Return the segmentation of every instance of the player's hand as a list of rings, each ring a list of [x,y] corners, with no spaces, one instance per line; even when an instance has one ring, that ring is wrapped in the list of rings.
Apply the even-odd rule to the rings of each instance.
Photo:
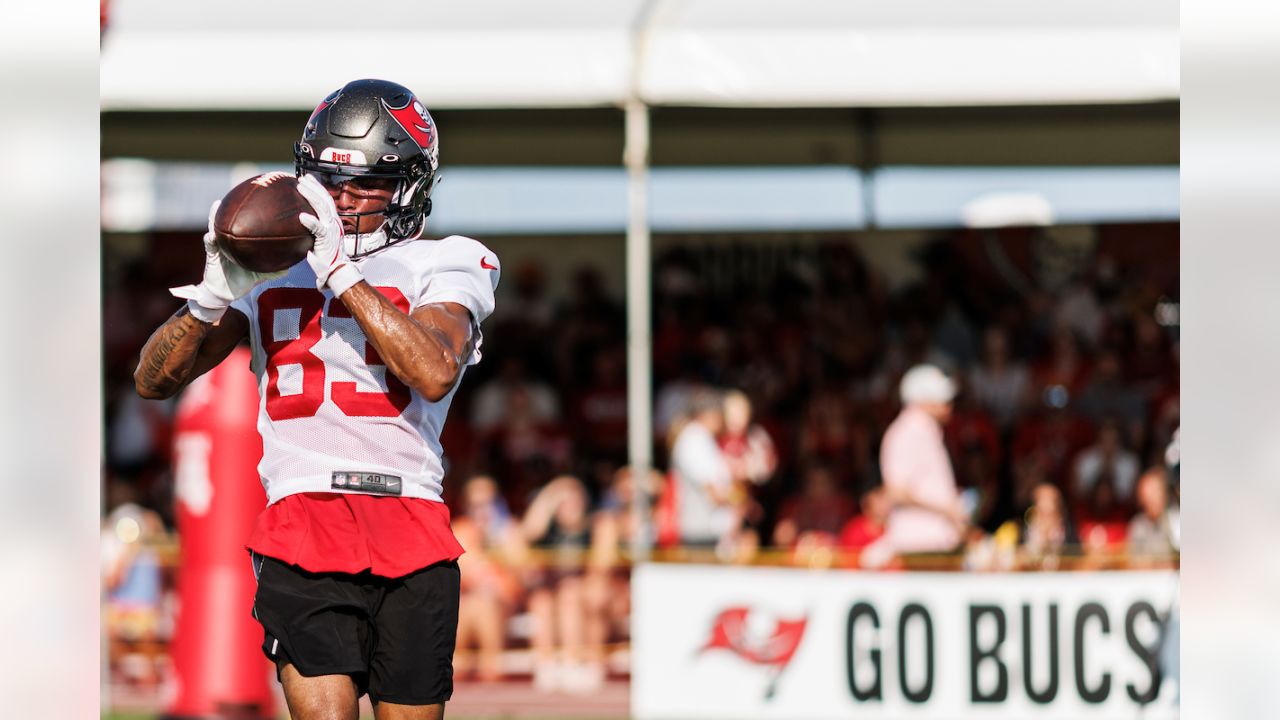
[[[298,220],[316,237],[312,249],[307,253],[307,261],[317,277],[317,288],[323,290],[327,285],[337,297],[362,279],[362,275],[348,257],[343,244],[343,226],[332,197],[313,175],[303,175],[298,184],[298,190],[313,208],[315,214],[301,213]]]
[[[249,293],[252,288],[264,281],[282,276],[284,272],[268,273],[257,273],[243,268],[222,252],[215,242],[214,220],[220,201],[215,201],[210,209],[208,230],[203,238],[206,260],[203,278],[199,285],[191,285],[170,289],[174,296],[192,301],[196,306],[189,306],[193,315],[204,322],[217,322],[233,301]]]

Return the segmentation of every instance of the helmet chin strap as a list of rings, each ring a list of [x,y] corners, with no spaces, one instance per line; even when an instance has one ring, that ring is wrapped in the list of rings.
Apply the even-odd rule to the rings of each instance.
[[[385,230],[385,225],[372,233],[343,235],[344,250],[348,256],[358,260],[388,244],[390,239]],[[358,252],[361,257],[355,257]]]

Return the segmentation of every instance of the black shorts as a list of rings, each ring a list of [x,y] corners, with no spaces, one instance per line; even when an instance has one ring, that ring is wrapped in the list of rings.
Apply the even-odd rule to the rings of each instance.
[[[457,562],[439,563],[400,578],[384,578],[368,573],[313,573],[272,558],[250,553],[258,583],[253,614],[265,630],[263,652],[280,668],[291,662],[302,676],[345,674],[354,678],[360,695],[367,692],[373,702],[385,701],[408,705],[429,705],[447,701],[453,692],[452,661],[457,630],[460,577]]]

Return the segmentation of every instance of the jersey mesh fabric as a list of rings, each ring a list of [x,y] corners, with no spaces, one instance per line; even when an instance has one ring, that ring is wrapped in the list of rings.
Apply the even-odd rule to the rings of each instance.
[[[378,576],[396,578],[437,563],[457,559],[464,551],[451,532],[449,509],[443,503],[414,498],[379,497],[370,495],[309,492],[291,495],[267,507],[259,516],[246,547],[256,552],[300,567],[310,572],[337,572],[355,574],[367,570]]]
[[[315,290],[316,279],[307,262],[292,267],[283,277],[262,284],[232,306],[249,317],[253,369],[258,378],[260,397],[258,425],[265,449],[258,469],[271,504],[298,492],[353,492],[332,486],[334,472],[367,472],[401,477],[403,497],[440,501],[444,468],[439,435],[457,386],[438,402],[430,402],[388,375],[356,321],[332,292]],[[454,302],[469,308],[474,324],[475,348],[465,364],[472,365],[480,360],[479,323],[492,312],[499,273],[496,255],[475,240],[455,235],[441,240],[404,241],[357,262],[368,283],[408,311],[429,303]]]

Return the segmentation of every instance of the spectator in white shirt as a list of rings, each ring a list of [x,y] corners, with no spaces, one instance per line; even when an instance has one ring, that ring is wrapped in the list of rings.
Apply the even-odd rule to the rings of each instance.
[[[732,505],[733,478],[729,464],[717,442],[717,435],[722,431],[724,422],[721,399],[717,393],[706,391],[697,394],[692,401],[692,417],[676,434],[671,453],[671,468],[676,484],[676,501],[680,541],[682,545],[707,548],[714,547],[733,533],[736,515]]]

